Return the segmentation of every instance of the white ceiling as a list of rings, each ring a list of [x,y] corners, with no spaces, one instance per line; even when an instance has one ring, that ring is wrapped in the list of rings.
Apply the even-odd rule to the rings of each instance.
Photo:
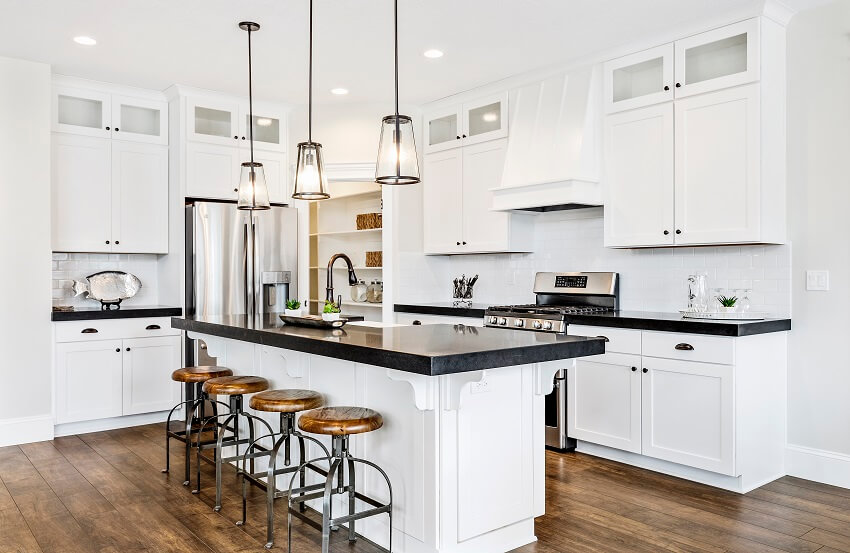
[[[49,62],[56,73],[162,90],[175,83],[241,94],[247,94],[246,34],[238,29],[237,22],[247,19],[259,22],[263,27],[254,37],[254,68],[256,97],[301,104],[306,101],[307,0],[0,0],[0,55]],[[400,0],[401,95],[403,103],[423,103],[540,67],[544,67],[652,36],[669,29],[760,5],[760,0]],[[316,102],[376,101],[392,98],[392,0],[314,0],[314,85]],[[97,47],[81,47],[70,40],[80,34],[97,38]],[[423,58],[422,51],[431,48],[443,49],[445,57],[435,60]],[[352,91],[346,98],[333,97],[328,90],[342,86]]]

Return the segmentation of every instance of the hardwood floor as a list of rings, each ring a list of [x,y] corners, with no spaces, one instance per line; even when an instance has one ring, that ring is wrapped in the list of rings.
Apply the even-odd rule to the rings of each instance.
[[[0,448],[0,553],[51,553],[234,552],[265,551],[265,510],[261,491],[252,488],[248,525],[238,528],[232,523],[241,513],[236,479],[226,478],[222,513],[213,513],[213,467],[204,464],[205,486],[197,497],[182,485],[182,463],[180,447],[173,448],[172,475],[160,474],[164,462],[163,425],[148,426],[61,438],[48,442]],[[743,496],[580,454],[551,454],[547,452],[547,514],[537,521],[538,542],[518,549],[513,553],[651,552],[748,553],[850,553],[850,491],[790,477],[783,478]],[[319,550],[318,532],[304,524],[295,524],[292,549],[298,553],[311,553]],[[375,548],[361,541],[352,547],[339,535],[332,545],[333,552],[374,553]],[[281,507],[276,515],[278,529],[275,550],[286,550],[285,515]]]

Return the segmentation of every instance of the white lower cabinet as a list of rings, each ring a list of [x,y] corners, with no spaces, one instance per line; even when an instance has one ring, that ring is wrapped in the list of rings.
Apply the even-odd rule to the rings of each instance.
[[[142,318],[108,321],[88,321],[56,323],[55,369],[56,373],[56,425],[170,410],[181,399],[180,385],[171,380],[170,374],[181,366],[181,339],[178,331],[173,331],[167,318]]]

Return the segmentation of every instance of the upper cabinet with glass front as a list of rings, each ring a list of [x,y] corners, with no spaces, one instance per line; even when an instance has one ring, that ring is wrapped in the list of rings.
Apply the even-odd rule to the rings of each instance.
[[[53,93],[53,104],[52,109],[53,131],[57,132],[158,144],[168,144],[168,105],[165,101],[112,94],[105,90],[88,89],[62,85],[55,85]]]
[[[472,102],[437,109],[426,113],[424,119],[425,125],[425,153],[431,153],[453,148],[506,137],[508,133],[507,123],[508,115],[508,97],[506,92],[493,96],[482,98]]]
[[[605,65],[605,82],[604,87],[606,112],[610,113],[642,107],[693,95],[759,81],[759,19],[752,19],[696,35],[671,43],[609,61]]]
[[[189,140],[194,141],[242,147],[247,148],[250,137],[249,130],[249,103],[234,99],[223,99],[200,97],[191,97],[186,100],[187,131]],[[254,149],[284,152],[285,146],[285,115],[281,109],[254,104]]]

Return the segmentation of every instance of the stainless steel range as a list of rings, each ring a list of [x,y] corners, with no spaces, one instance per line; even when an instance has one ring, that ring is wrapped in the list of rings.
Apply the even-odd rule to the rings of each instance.
[[[569,315],[611,312],[619,309],[619,278],[616,272],[574,272],[566,273],[538,272],[535,278],[534,292],[536,296],[536,304],[489,307],[485,312],[485,326],[554,333],[568,333]],[[566,435],[567,398],[566,369],[561,369],[555,376],[553,392],[545,397],[545,441],[548,448],[564,451],[574,450],[577,442]]]
[[[566,333],[569,315],[598,313],[618,310],[619,304],[618,272],[572,272],[568,273],[538,272],[535,278],[534,292],[536,296],[536,304],[500,306],[491,307],[486,310],[484,320],[485,326],[502,327],[545,332]]]

